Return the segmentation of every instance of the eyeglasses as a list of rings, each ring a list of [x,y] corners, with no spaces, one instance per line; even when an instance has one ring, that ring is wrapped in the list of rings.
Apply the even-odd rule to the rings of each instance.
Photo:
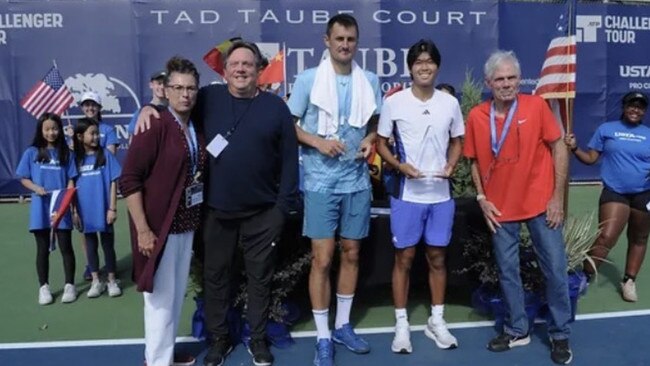
[[[246,61],[240,61],[230,60],[226,62],[226,67],[229,68],[236,68],[241,66],[242,67],[246,69],[252,69],[256,68],[256,64],[254,62]]]
[[[198,92],[198,88],[195,86],[184,86],[176,84],[172,85],[167,85],[166,87],[172,90],[174,93],[181,94],[184,92],[186,92],[191,95],[195,94]]]

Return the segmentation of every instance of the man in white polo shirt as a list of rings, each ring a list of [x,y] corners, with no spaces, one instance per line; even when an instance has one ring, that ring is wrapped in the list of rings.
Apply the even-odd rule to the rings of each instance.
[[[431,301],[431,313],[425,329],[426,336],[432,339],[439,348],[452,349],[458,346],[457,340],[448,330],[443,317],[446,281],[445,250],[450,241],[455,207],[450,191],[450,177],[461,155],[464,126],[461,109],[455,97],[434,88],[434,83],[440,66],[441,56],[435,44],[429,40],[420,40],[408,49],[407,62],[412,80],[412,86],[393,95],[384,102],[380,115],[377,149],[382,158],[400,173],[391,198],[391,222],[392,240],[396,249],[392,280],[396,320],[395,335],[391,349],[397,353],[411,353],[410,331],[406,309],[409,285],[409,271],[416,252],[416,246],[423,238],[426,245],[426,255],[429,266],[429,281]],[[387,141],[392,134],[395,141],[395,157],[391,151]]]

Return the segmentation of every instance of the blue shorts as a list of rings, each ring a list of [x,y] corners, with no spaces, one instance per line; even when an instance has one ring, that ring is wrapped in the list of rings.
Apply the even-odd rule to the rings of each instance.
[[[370,221],[371,189],[356,192],[340,194],[304,191],[304,212],[303,235],[313,239],[324,239],[335,238],[337,230],[341,238],[359,240],[368,236]]]
[[[453,199],[435,204],[425,204],[403,201],[395,198],[391,198],[391,229],[393,237],[392,240],[395,247],[401,249],[414,246],[418,244],[424,234],[425,243],[430,246],[445,247],[450,243],[452,229],[455,209],[455,203]]]

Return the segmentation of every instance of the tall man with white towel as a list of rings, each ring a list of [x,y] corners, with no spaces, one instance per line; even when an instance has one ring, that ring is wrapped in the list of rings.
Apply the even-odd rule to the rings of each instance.
[[[360,241],[368,235],[370,222],[370,208],[372,195],[368,169],[365,160],[369,153],[376,136],[376,125],[381,104],[381,93],[377,76],[362,69],[353,59],[356,53],[359,33],[356,19],[348,14],[338,14],[328,21],[324,42],[329,51],[329,57],[322,60],[318,67],[306,70],[297,77],[288,104],[292,115],[301,122],[296,128],[298,139],[302,146],[302,159],[304,171],[304,194],[305,206],[303,234],[311,239],[313,256],[309,284],[310,295],[317,332],[316,352],[314,366],[333,366],[334,354],[333,341],[356,353],[368,353],[370,349],[368,343],[354,332],[349,319],[358,277],[358,261]],[[340,268],[337,286],[337,304],[335,330],[331,333],[328,325],[331,288],[330,279],[330,269],[337,242],[337,236],[340,240]]]

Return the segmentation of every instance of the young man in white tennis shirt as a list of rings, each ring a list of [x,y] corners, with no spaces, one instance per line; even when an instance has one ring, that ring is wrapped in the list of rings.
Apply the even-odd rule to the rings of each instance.
[[[445,251],[450,241],[455,205],[450,193],[450,177],[461,155],[464,124],[460,107],[455,97],[434,88],[435,81],[441,61],[440,53],[432,41],[420,40],[409,49],[407,61],[412,80],[412,86],[393,95],[383,103],[378,130],[378,152],[386,162],[396,168],[400,174],[391,199],[391,229],[396,250],[392,279],[396,321],[395,334],[391,349],[397,353],[411,353],[410,331],[406,309],[409,285],[409,271],[416,252],[416,245],[424,238],[429,269],[428,277],[431,296],[431,316],[428,320],[425,334],[434,341],[439,348],[452,349],[458,346],[457,340],[448,330],[443,317],[446,282]],[[388,139],[392,135],[394,139],[396,156],[389,150]]]

